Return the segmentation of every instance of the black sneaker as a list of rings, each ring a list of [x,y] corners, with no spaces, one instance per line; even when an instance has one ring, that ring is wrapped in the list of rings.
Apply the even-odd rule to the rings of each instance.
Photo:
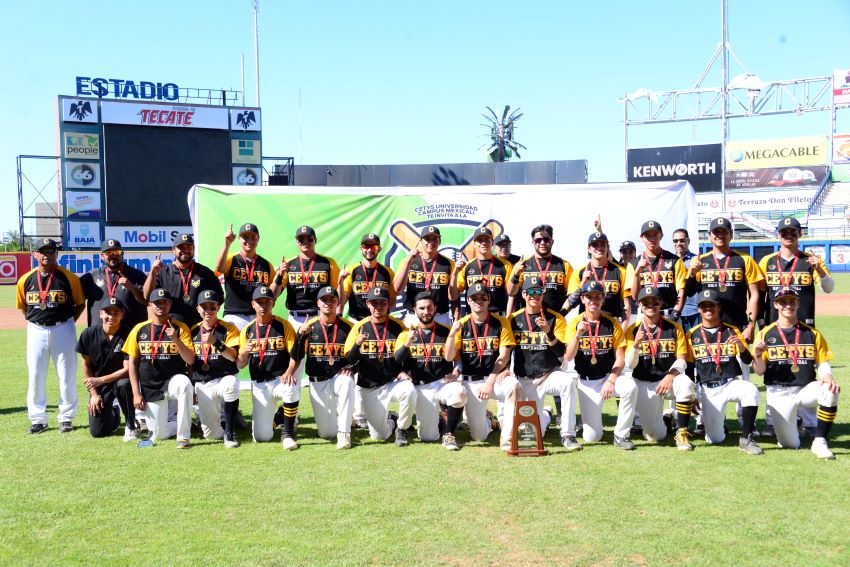
[[[395,432],[395,445],[399,447],[404,447],[409,445],[409,442],[407,438],[407,431],[397,426],[396,425]]]
[[[621,438],[615,435],[613,439],[613,445],[623,450],[634,450],[635,446],[633,442],[631,442],[629,438]]]
[[[59,423],[59,432],[62,433],[66,433],[71,432],[73,431],[73,427],[71,422],[69,421],[64,421]]]
[[[700,437],[705,435],[705,427],[703,423],[698,423],[695,427],[693,434],[696,436],[700,436]]]
[[[366,419],[354,419],[352,423],[352,429],[368,429],[368,423]]]
[[[276,412],[273,417],[273,427],[276,429],[282,426],[284,422],[284,415],[283,406],[280,406]]]
[[[633,425],[630,429],[630,437],[634,436],[638,436],[638,437],[643,435],[643,430],[642,425],[638,424],[637,425]]]
[[[238,448],[240,445],[235,433],[226,433],[224,437],[224,448]]]
[[[30,428],[27,430],[27,434],[35,434],[42,433],[48,429],[48,424],[32,424]]]

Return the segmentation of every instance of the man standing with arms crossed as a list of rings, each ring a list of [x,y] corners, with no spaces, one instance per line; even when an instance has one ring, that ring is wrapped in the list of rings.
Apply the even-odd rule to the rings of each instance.
[[[467,395],[466,413],[471,437],[475,441],[485,441],[493,428],[487,413],[487,402],[491,397],[505,404],[500,448],[505,451],[510,450],[515,406],[520,390],[519,383],[508,369],[512,349],[515,342],[509,321],[489,311],[489,289],[479,282],[469,287],[467,291],[467,300],[472,313],[454,323],[450,332],[450,337],[446,344],[445,359],[450,362],[460,361],[463,384]]]
[[[58,423],[60,433],[72,432],[78,401],[76,382],[77,357],[75,352],[76,338],[74,322],[82,313],[85,308],[85,300],[79,278],[69,271],[57,265],[58,243],[49,237],[38,240],[33,254],[38,266],[22,276],[17,283],[16,305],[22,312],[27,322],[27,347],[28,385],[27,398],[28,416],[32,424],[27,433],[36,434],[48,429],[46,390],[47,374],[52,357],[59,383]]]
[[[434,298],[436,309],[435,321],[447,325],[451,325],[449,290],[451,275],[455,270],[455,263],[438,252],[441,241],[440,229],[434,226],[427,226],[421,231],[419,243],[402,262],[394,279],[394,289],[397,294],[405,292],[405,307],[408,311],[404,321],[405,324],[415,324],[418,320],[415,313],[414,298],[422,291],[430,292]]]
[[[419,323],[402,332],[396,342],[395,358],[406,376],[415,386],[417,391],[416,411],[419,438],[423,441],[437,441],[442,435],[442,444],[448,450],[454,451],[459,450],[454,434],[461,420],[467,397],[454,364],[444,359],[446,343],[449,339],[450,328],[434,321],[435,306],[432,295],[427,292],[420,292],[414,300],[415,309]],[[446,418],[441,417],[441,408],[446,405]]]
[[[502,258],[496,257],[492,254],[493,242],[492,231],[486,227],[480,227],[474,231],[475,259],[467,263],[462,259],[458,262],[453,270],[449,290],[449,297],[454,302],[459,302],[460,294],[467,289],[469,285],[480,281],[489,289],[491,297],[490,310],[505,317],[508,299],[506,289],[506,280],[511,268],[511,264]]]
[[[251,223],[245,223],[239,229],[240,252],[236,254],[229,254],[230,247],[236,238],[231,225],[224,238],[224,243],[216,263],[216,272],[223,274],[225,290],[224,320],[233,324],[241,331],[255,316],[251,303],[253,292],[258,287],[271,285],[272,265],[256,252],[260,237],[258,227]]]
[[[115,298],[123,304],[126,310],[122,324],[129,329],[138,323],[147,319],[147,301],[144,296],[143,287],[147,277],[145,273],[130,266],[124,260],[122,244],[113,238],[102,241],[101,265],[85,274],[80,278],[83,291],[87,301],[87,326],[102,326],[99,312],[102,305],[111,305],[110,299]]]
[[[526,277],[535,276],[541,278],[544,288],[543,304],[545,308],[561,313],[568,309],[567,294],[568,284],[574,270],[569,262],[551,253],[554,242],[553,237],[553,228],[549,225],[539,225],[532,229],[531,234],[532,241],[535,251],[534,255],[530,258],[515,264],[507,283],[507,293],[511,296],[516,296],[520,292],[522,283]]]

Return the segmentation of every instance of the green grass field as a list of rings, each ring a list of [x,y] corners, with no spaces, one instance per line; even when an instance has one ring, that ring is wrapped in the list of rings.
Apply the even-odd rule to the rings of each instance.
[[[458,435],[464,449],[456,453],[416,441],[406,449],[367,440],[364,432],[355,432],[355,447],[340,453],[329,443],[316,438],[307,392],[302,390],[300,450],[285,454],[278,442],[254,445],[248,432],[240,432],[241,448],[227,451],[218,443],[195,439],[191,451],[176,451],[172,439],[147,450],[122,442],[120,435],[93,440],[86,429],[85,390],[80,384],[80,410],[74,433],[59,435],[55,424],[57,385],[52,369],[48,390],[50,430],[38,436],[27,436],[25,331],[0,331],[3,388],[0,392],[0,564],[317,564],[500,565],[504,564],[639,565],[846,565],[850,551],[846,531],[850,512],[850,412],[839,410],[831,444],[838,460],[820,462],[807,450],[781,450],[762,442],[766,455],[752,458],[737,449],[737,421],[725,446],[709,447],[699,440],[693,453],[677,453],[670,438],[657,447],[638,441],[638,450],[626,453],[611,446],[614,404],[609,402],[605,441],[568,456],[552,431],[545,440],[552,453],[545,458],[511,459],[494,445],[470,443],[466,433]],[[832,367],[847,396],[850,387],[848,318],[821,316],[817,320],[837,356]],[[12,306],[11,287],[0,288],[0,305]],[[250,416],[250,395],[242,394],[241,409]]]

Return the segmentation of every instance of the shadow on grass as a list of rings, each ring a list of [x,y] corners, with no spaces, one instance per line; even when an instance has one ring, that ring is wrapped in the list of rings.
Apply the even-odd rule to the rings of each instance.
[[[27,407],[11,407],[9,408],[0,408],[0,415],[9,415],[17,413],[27,413]],[[56,410],[56,406],[48,406],[48,410],[52,407]]]

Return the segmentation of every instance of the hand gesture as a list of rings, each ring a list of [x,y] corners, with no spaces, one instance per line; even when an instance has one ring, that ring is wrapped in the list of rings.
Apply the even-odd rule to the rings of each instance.
[[[515,265],[513,273],[518,276],[528,269],[527,261],[524,257]]]
[[[298,331],[300,335],[304,336],[309,334],[312,328],[312,326],[305,323],[300,327]]]
[[[748,343],[752,341],[755,331],[754,326],[749,326],[742,330],[741,334],[744,340]]]
[[[807,258],[807,262],[809,266],[813,268],[817,268],[819,265],[821,260],[819,256],[814,254],[810,254]]]
[[[739,353],[747,348],[741,340],[738,335],[733,333],[729,336],[725,342],[729,345],[733,345],[737,347]]]
[[[284,256],[281,257],[281,262],[278,268],[278,273],[282,276],[286,275],[289,269],[288,264]]]
[[[705,264],[700,261],[699,257],[694,257],[690,264],[689,271],[689,275],[690,277],[694,276],[704,268]]]
[[[582,274],[582,278],[580,283],[580,287],[582,287],[589,282],[592,276],[592,272],[593,268],[588,263],[587,269],[586,267]]]
[[[547,334],[551,331],[551,327],[543,312],[541,312],[535,320],[535,324],[537,325],[540,330]]]
[[[164,267],[161,257],[162,255],[160,252],[157,257],[152,264],[151,268],[151,272],[155,275],[161,272]]]
[[[649,261],[647,257],[645,250],[641,255],[640,259],[635,267],[635,271],[638,273],[648,268],[649,264]]]
[[[421,252],[419,248],[419,243],[421,243],[421,239],[411,251],[410,254],[410,258],[412,259],[421,256]]]
[[[236,235],[233,231],[233,226],[231,222],[228,230],[225,234],[224,239],[226,246],[230,246],[236,240]]]
[[[406,347],[410,347],[412,345],[414,338],[414,334],[417,327],[418,322],[410,325],[408,329],[408,332],[406,336],[405,345]]]
[[[455,267],[454,271],[459,273],[463,270],[467,263],[467,259],[466,258],[462,253],[455,264]]]
[[[122,275],[118,280],[118,284],[126,287],[129,282],[128,281],[127,277]]]
[[[368,337],[365,333],[361,332],[362,333],[359,333],[356,340],[356,344],[357,346],[361,346],[368,338]]]
[[[601,218],[601,214],[598,214],[596,219],[594,221],[594,227],[597,232],[603,232],[602,227]]]
[[[171,324],[171,320],[166,324],[168,325],[165,330],[165,333],[168,338],[172,339],[176,336],[176,331],[175,327]]]
[[[753,354],[757,357],[761,357],[766,350],[766,345],[763,339],[760,339],[754,346],[754,350]]]
[[[450,335],[453,336],[457,334],[461,331],[462,325],[460,321],[459,320],[455,320],[450,330]]]
[[[578,324],[576,329],[577,333],[578,338],[584,335],[588,332],[589,326],[587,320],[583,317],[582,317]]]
[[[344,263],[341,271],[339,272],[338,283],[339,286],[342,286],[343,282],[350,274],[350,273],[347,269],[347,265],[348,264]]]
[[[639,325],[635,334],[634,341],[634,346],[636,347],[642,343],[646,338],[646,334],[644,329],[644,325]]]

